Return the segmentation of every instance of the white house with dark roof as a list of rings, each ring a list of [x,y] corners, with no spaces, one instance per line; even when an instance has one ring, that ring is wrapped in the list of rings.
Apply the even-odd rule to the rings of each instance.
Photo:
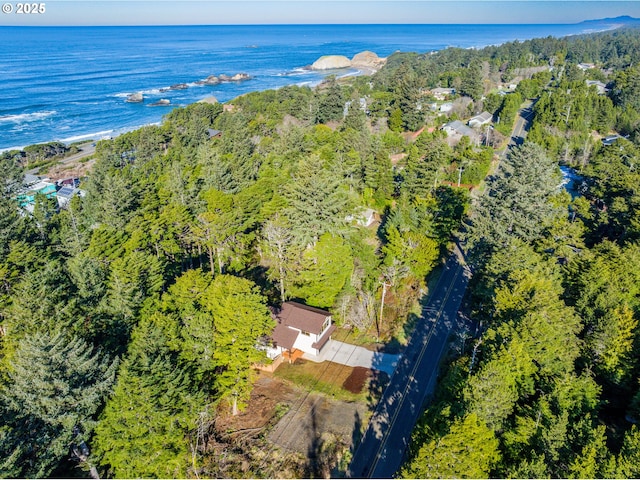
[[[277,324],[271,336],[272,346],[267,349],[267,355],[272,359],[276,359],[281,354],[293,359],[297,352],[300,356],[304,353],[318,355],[322,349],[328,342],[336,328],[332,323],[332,318],[330,312],[291,301],[283,303],[281,308],[275,315]]]

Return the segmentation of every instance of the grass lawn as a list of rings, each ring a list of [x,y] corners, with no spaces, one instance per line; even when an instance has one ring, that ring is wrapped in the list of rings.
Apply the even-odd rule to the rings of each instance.
[[[354,368],[330,362],[317,363],[298,359],[294,364],[283,363],[274,371],[274,376],[288,381],[306,390],[325,394],[338,400],[359,402],[367,400],[368,392],[368,377],[368,370],[361,367]],[[360,393],[352,393],[357,390]],[[344,387],[349,387],[351,391]]]

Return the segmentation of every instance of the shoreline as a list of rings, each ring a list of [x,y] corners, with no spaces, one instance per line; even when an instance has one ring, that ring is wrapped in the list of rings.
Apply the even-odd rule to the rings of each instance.
[[[154,118],[141,118],[138,125],[127,127],[100,125],[99,121],[101,117],[97,114],[98,121],[91,121],[96,131],[85,133],[81,130],[66,132],[64,138],[41,125],[40,120],[33,128],[38,134],[29,136],[25,143],[18,144],[20,136],[17,130],[15,138],[6,137],[7,143],[17,140],[16,144],[5,147],[0,147],[0,153],[17,150],[18,151],[32,145],[45,144],[51,142],[60,142],[66,145],[85,140],[92,140],[97,141],[106,137],[117,137],[123,134],[151,125],[162,125],[162,118],[158,121]],[[343,72],[334,70],[330,72],[314,71],[324,77],[320,80],[312,79],[306,82],[296,82],[294,77],[288,85],[306,86],[314,88],[321,84],[328,75],[334,75],[338,78],[345,78],[355,76],[370,76],[377,70],[364,66],[351,66]],[[604,25],[596,23],[592,25],[586,22],[581,22],[583,31],[561,35],[558,38],[597,33],[619,29],[629,25],[623,22],[609,22]],[[281,88],[286,85],[272,86],[261,85],[246,92],[235,95],[231,99],[227,98],[220,103],[228,103],[240,96],[250,92],[257,92]],[[195,103],[200,100],[193,100],[193,96],[188,101],[180,104],[172,105],[169,111]],[[466,48],[480,49],[490,45],[500,45],[511,40],[505,40],[495,44],[489,43],[482,43],[482,47],[468,47]],[[29,121],[20,121],[21,130],[30,132]],[[444,46],[435,50],[424,50],[425,53],[440,51],[448,47]],[[20,114],[23,115],[37,115],[42,112]],[[406,49],[401,51],[409,52],[418,50]],[[0,116],[0,123],[4,125],[2,116]],[[11,121],[4,119],[11,127]],[[375,46],[371,50],[378,50]],[[63,121],[67,117],[61,116]],[[50,121],[57,121],[57,117]],[[47,131],[53,135],[47,135]],[[366,45],[361,48],[368,48]],[[329,56],[333,52],[329,51]],[[84,125],[75,125],[81,127]]]
[[[97,142],[103,140],[110,140],[145,127],[152,126],[161,126],[164,120],[157,122],[152,122],[132,127],[116,128],[93,133],[83,134],[79,133],[73,136],[63,139],[53,139],[46,141],[20,146],[4,148],[0,148],[0,154],[12,151],[23,151],[26,147],[45,144],[53,142],[59,142],[67,146],[80,142],[85,143],[92,141]],[[353,70],[335,78],[347,78],[361,76],[370,76],[378,71],[374,68],[359,66],[357,67],[349,67],[342,69],[334,69],[324,75],[323,79],[316,82],[310,85],[300,85],[315,89],[329,76],[334,75],[336,70]],[[275,88],[257,89],[237,96],[226,102],[218,102],[223,105],[227,103],[231,103],[236,98],[249,93],[260,92],[271,90],[277,90],[282,87]],[[178,108],[186,107],[182,105],[176,105],[168,111]],[[204,100],[204,98],[188,104],[186,106],[200,102]],[[296,82],[286,86],[299,85]],[[323,71],[315,71],[319,74]],[[103,138],[96,138],[99,136]]]

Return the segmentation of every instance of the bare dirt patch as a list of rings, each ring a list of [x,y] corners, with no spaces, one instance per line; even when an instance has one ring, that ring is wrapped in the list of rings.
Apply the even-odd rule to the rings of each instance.
[[[95,159],[84,162],[79,161],[68,163],[59,163],[50,167],[47,171],[46,175],[52,180],[55,181],[67,178],[82,178],[88,175],[88,174],[95,164]]]
[[[350,458],[349,451],[360,439],[369,417],[372,406],[388,381],[388,375],[363,367],[351,367],[329,362],[317,363],[299,360],[294,364],[282,364],[274,373],[260,372],[246,409],[234,417],[227,406],[221,406],[208,437],[203,467],[198,473],[203,477],[234,478],[260,475],[280,478],[323,477],[344,472]]]
[[[306,454],[310,457],[315,457],[323,443],[329,438],[347,448],[351,446],[354,436],[359,436],[363,423],[363,419],[366,415],[366,408],[362,403],[338,401],[331,399],[324,395],[316,393],[308,393],[282,418],[274,428],[269,436],[270,440],[286,450]]]
[[[355,393],[361,393],[367,382],[371,378],[372,374],[371,369],[363,367],[354,367],[350,375],[346,379],[342,385],[344,389],[350,392]]]
[[[254,387],[246,409],[235,416],[229,415],[219,416],[215,424],[218,430],[231,433],[266,427],[277,415],[279,410],[284,410],[299,397],[301,393],[267,373],[261,373]]]

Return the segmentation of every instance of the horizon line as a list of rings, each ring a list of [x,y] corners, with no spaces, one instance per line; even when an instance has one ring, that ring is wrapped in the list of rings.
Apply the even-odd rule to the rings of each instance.
[[[423,22],[407,23],[382,23],[378,22],[372,23],[353,23],[349,22],[341,23],[332,23],[328,22],[316,23],[204,23],[160,24],[90,24],[68,25],[63,24],[49,25],[2,25],[3,27],[30,28],[85,28],[92,27],[102,28],[125,27],[135,28],[144,27],[214,27],[263,26],[395,26],[412,25],[416,26],[429,25],[578,25],[584,23],[613,21],[619,18],[624,18],[640,21],[640,17],[634,17],[627,15],[623,15],[615,18],[599,18],[567,23],[563,22],[500,22],[496,23],[482,22],[465,22],[461,23],[447,22],[427,23]],[[631,26],[624,23],[619,23],[614,27]]]

